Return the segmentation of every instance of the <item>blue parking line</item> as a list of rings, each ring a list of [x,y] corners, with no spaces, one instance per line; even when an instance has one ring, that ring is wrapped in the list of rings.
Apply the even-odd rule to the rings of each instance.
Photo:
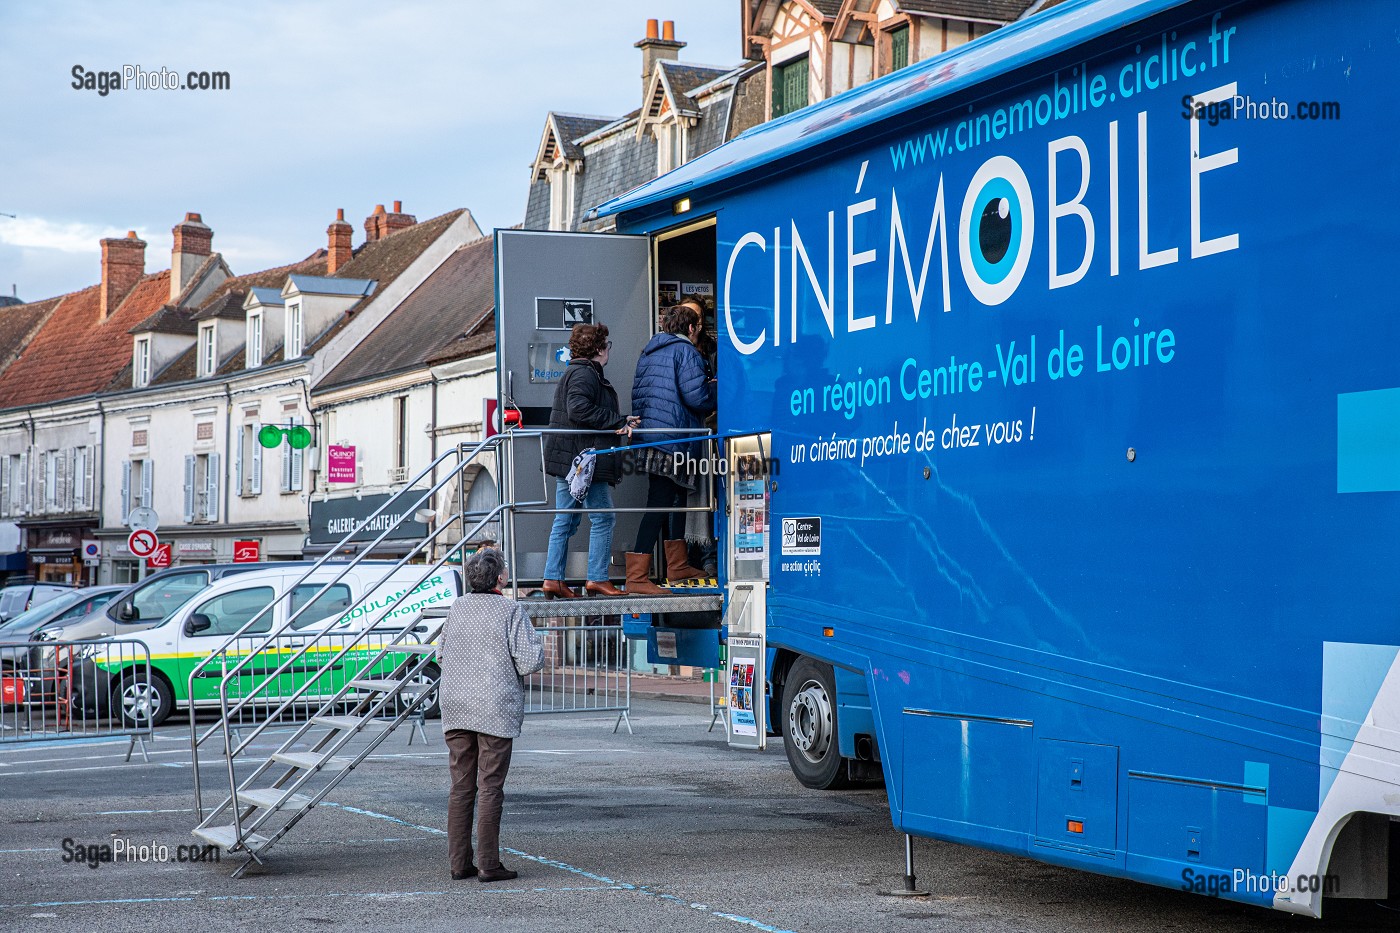
[[[320,893],[183,896],[103,899],[0,904],[0,909],[26,909],[64,907],[173,903],[186,903],[199,901],[220,902],[245,901],[278,901],[308,899],[364,898],[373,899],[392,899],[428,896],[448,896],[460,894],[462,889],[443,890],[374,892],[338,892]],[[511,888],[494,887],[481,890],[482,894],[562,893],[620,890],[625,889],[617,886],[540,886]]]
[[[682,898],[644,886],[618,881],[571,865],[561,861],[533,855],[510,847],[502,846],[502,851],[539,864],[560,869],[599,882],[604,889],[630,891],[658,899],[676,903],[698,911],[706,912],[717,918],[762,930],[766,933],[793,933],[783,928],[774,926],[744,916],[711,909],[706,905],[686,901]],[[437,828],[414,823],[389,815],[350,806],[325,802],[329,806],[372,818],[387,821],[436,835],[447,836],[446,831]]]

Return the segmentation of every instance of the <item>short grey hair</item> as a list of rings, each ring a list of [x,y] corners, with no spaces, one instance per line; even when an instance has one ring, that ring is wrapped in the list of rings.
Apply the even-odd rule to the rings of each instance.
[[[482,548],[468,556],[464,561],[463,570],[469,590],[475,593],[489,592],[495,589],[499,579],[506,567],[506,562],[501,552],[493,548]]]

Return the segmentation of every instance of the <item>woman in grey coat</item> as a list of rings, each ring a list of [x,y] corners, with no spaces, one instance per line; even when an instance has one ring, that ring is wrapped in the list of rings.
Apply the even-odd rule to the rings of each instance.
[[[542,640],[521,607],[499,591],[505,581],[506,563],[500,551],[484,548],[466,559],[463,570],[470,593],[453,602],[438,645],[441,664],[440,701],[442,726],[448,747],[451,782],[448,811],[449,854],[452,877],[459,880],[475,876],[482,883],[516,878],[518,873],[502,866],[499,856],[499,828],[503,802],[503,787],[510,764],[513,739],[521,733],[524,703],[524,676],[539,670],[544,662]],[[476,815],[478,864],[474,863],[471,835],[474,809]]]

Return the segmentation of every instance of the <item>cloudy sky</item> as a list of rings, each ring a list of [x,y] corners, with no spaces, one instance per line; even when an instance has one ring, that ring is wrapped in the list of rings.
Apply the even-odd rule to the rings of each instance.
[[[97,283],[100,238],[135,230],[148,242],[147,271],[169,267],[170,229],[188,211],[198,211],[215,232],[214,244],[238,274],[294,261],[325,245],[325,229],[340,207],[363,238],[362,221],[375,205],[399,199],[421,220],[465,205],[485,231],[523,218],[528,174],[548,110],[616,116],[640,105],[641,52],[633,47],[650,17],[675,20],[682,60],[731,66],[740,60],[739,0],[560,0],[427,2],[423,0],[247,0],[231,3],[94,1],[54,3],[0,3],[0,207],[0,220],[0,292],[35,300]],[[105,95],[72,87],[74,65],[90,70],[229,71],[230,91],[128,90]]]

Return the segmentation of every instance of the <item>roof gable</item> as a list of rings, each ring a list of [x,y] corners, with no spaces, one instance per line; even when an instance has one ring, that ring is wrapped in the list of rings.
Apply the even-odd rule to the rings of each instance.
[[[494,308],[494,286],[493,237],[484,237],[457,248],[363,340],[316,385],[319,392],[425,366],[456,344],[474,335]],[[494,347],[495,333],[492,327],[488,346]],[[481,341],[466,341],[460,345],[476,347]]]

